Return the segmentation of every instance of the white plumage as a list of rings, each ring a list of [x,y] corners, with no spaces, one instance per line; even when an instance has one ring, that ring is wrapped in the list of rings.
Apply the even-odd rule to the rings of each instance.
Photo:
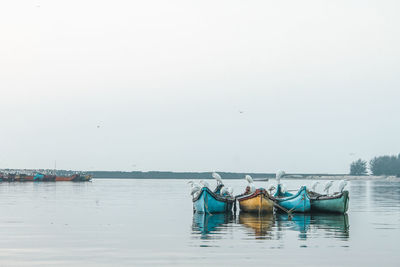
[[[320,182],[319,181],[315,181],[312,185],[311,187],[313,192],[316,192],[316,188],[317,186]]]
[[[324,189],[324,190],[328,195],[329,193],[329,188],[333,185],[333,181],[329,181],[327,182],[326,183]]]
[[[201,186],[197,183],[192,182],[194,181],[190,181],[187,183],[191,185],[191,188],[190,193],[193,197],[201,190]]]
[[[280,184],[280,181],[281,177],[285,175],[285,172],[280,170],[281,171],[277,171],[276,176],[277,184]]]
[[[245,178],[248,182],[250,184],[252,184],[254,182],[251,176],[250,175],[246,175]]]
[[[339,192],[343,192],[343,191],[347,184],[347,181],[345,180],[341,180],[340,179],[338,188]]]
[[[204,187],[210,188],[210,186],[208,182],[204,180],[200,180],[200,182],[199,183]]]
[[[212,176],[213,178],[217,180],[217,184],[222,184],[222,179],[220,175],[218,173],[214,172],[213,171]]]
[[[227,195],[232,196],[233,194],[233,189],[230,187],[223,187],[221,190],[220,194],[223,196]]]
[[[281,191],[282,193],[286,193],[287,192],[287,188],[285,184],[281,184]]]
[[[255,185],[252,183],[251,183],[248,185],[250,189],[251,194],[252,192],[253,194],[256,190]]]

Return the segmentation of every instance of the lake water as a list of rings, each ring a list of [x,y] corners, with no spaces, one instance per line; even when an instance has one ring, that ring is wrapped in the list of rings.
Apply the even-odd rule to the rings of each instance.
[[[0,266],[157,266],[161,265],[178,266],[196,265],[201,266],[210,265],[234,266],[254,264],[258,265],[285,266],[296,264],[311,266],[398,266],[400,261],[399,245],[400,233],[400,183],[381,181],[350,181],[347,188],[350,192],[350,206],[347,215],[295,215],[291,221],[284,215],[253,216],[241,213],[209,216],[193,214],[189,187],[186,180],[135,180],[97,179],[92,182],[84,183],[61,182],[53,183],[0,183]],[[225,184],[234,188],[235,195],[242,192],[247,183],[243,180],[224,180]],[[297,180],[285,180],[288,189],[295,189],[304,184],[309,185],[311,181]],[[256,186],[266,187],[275,181],[265,182],[256,182]]]

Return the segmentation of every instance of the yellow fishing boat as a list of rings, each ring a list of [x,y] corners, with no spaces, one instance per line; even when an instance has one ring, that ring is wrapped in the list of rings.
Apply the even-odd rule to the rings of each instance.
[[[238,199],[240,209],[242,212],[259,213],[272,213],[273,211],[274,203],[271,199],[268,193],[265,189],[261,188],[260,188],[251,193],[247,193],[246,191],[243,195],[236,196],[237,201]]]

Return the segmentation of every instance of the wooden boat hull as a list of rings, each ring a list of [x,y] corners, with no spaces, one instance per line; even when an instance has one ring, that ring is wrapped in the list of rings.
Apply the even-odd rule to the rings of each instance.
[[[193,200],[193,206],[195,211],[199,213],[206,213],[211,214],[216,213],[231,212],[235,199],[230,197],[223,197],[216,194],[206,187],[203,187],[200,192]]]
[[[239,204],[240,210],[244,212],[255,213],[272,213],[273,211],[274,203],[269,197],[268,193],[264,190],[257,189],[254,193],[248,195],[244,195],[238,196],[235,198],[237,199]]]
[[[299,191],[295,194],[285,193],[283,197],[283,195],[280,190],[281,190],[281,188],[279,184],[277,187],[277,191],[274,196],[275,199],[279,205],[292,212],[298,212],[302,213],[306,212],[310,212],[311,208],[311,202],[309,197],[305,186],[301,187]]]
[[[347,191],[343,191],[343,192],[337,195],[331,196],[323,196],[325,195],[314,197],[310,197],[311,199],[311,211],[321,212],[340,213],[346,213],[348,209],[349,201],[349,192]]]

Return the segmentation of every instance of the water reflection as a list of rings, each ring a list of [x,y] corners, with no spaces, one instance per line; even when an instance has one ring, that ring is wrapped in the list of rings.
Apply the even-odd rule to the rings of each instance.
[[[212,215],[204,213],[193,213],[193,220],[192,229],[195,234],[201,234],[201,239],[206,239],[216,237],[216,233],[220,231],[229,223],[234,221],[234,217],[232,213],[228,213],[216,214]]]
[[[309,234],[311,233],[313,237],[321,236],[331,238],[339,238],[343,240],[347,240],[349,236],[349,229],[348,214],[322,214],[294,214],[292,220],[289,220],[287,214],[276,214],[276,220],[277,230],[282,232],[287,230],[299,232],[299,239],[304,240],[310,237]]]
[[[244,226],[251,231],[248,232],[249,236],[255,236],[256,239],[270,239],[271,237],[271,231],[274,224],[274,218],[273,214],[254,214],[241,212],[239,215],[239,224],[243,225]]]
[[[228,234],[232,233],[229,229],[239,226],[246,230],[245,235],[252,238],[259,239],[265,239],[284,240],[287,232],[298,232],[298,240],[306,240],[312,238],[332,238],[344,240],[348,240],[349,236],[349,222],[347,214],[293,214],[293,218],[289,219],[287,214],[278,213],[274,214],[254,214],[240,212],[237,218],[232,213],[226,214],[217,214],[213,215],[193,213],[192,234],[199,235],[201,239],[219,239]]]

